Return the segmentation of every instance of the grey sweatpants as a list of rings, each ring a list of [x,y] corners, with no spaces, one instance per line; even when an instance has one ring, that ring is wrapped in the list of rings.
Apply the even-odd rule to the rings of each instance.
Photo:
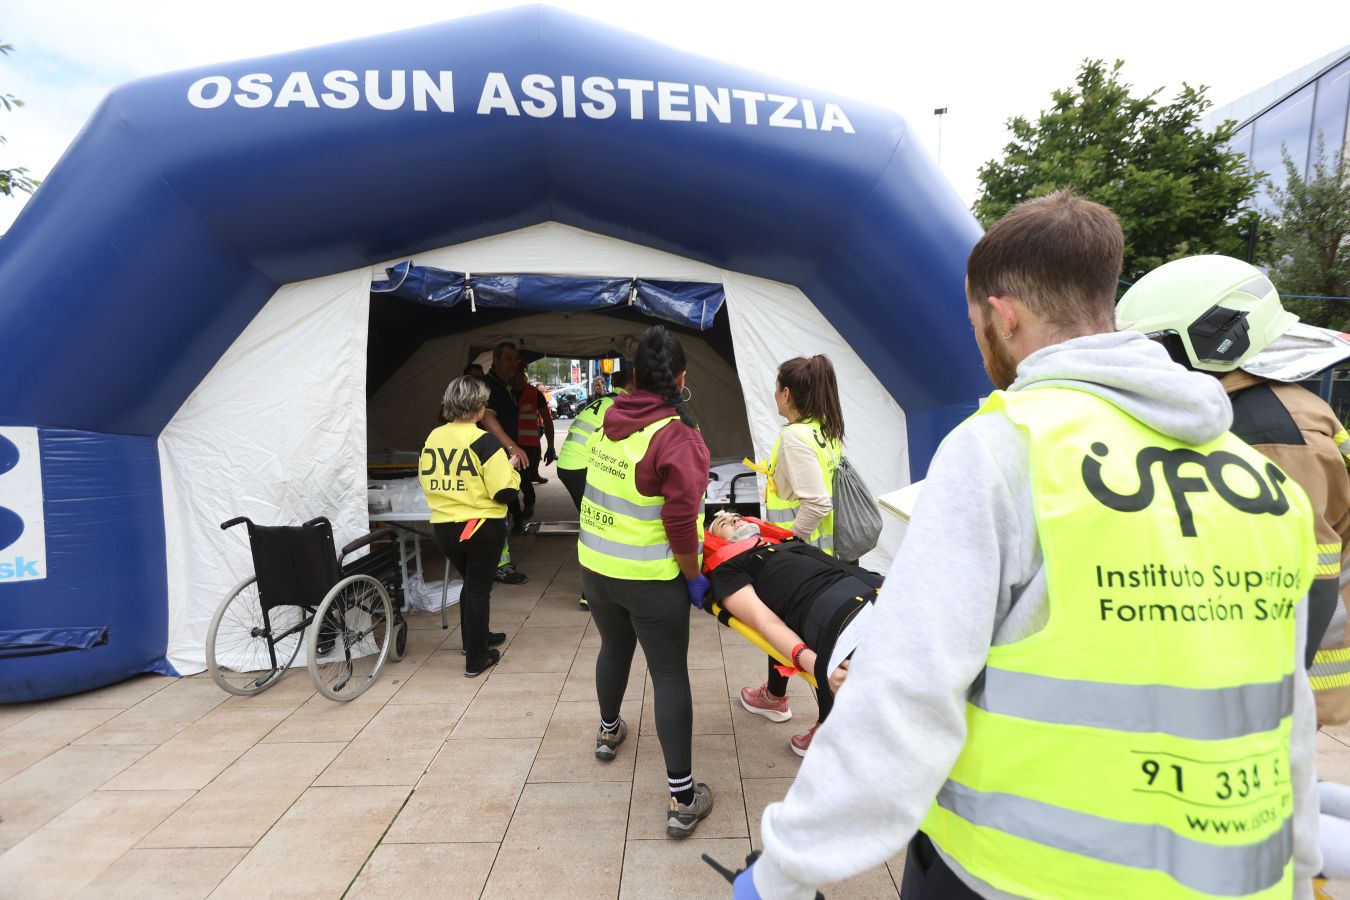
[[[680,575],[669,581],[635,581],[612,578],[582,569],[582,592],[603,642],[596,662],[596,689],[602,720],[612,722],[618,717],[636,646],[640,641],[653,683],[656,727],[668,772],[686,772],[692,769],[692,699],[688,672],[689,596]]]

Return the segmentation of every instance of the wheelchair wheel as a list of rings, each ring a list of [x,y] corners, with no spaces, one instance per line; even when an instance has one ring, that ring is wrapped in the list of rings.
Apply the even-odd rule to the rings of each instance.
[[[272,607],[264,619],[255,577],[250,577],[230,590],[215,611],[208,629],[206,641],[207,668],[216,684],[229,693],[242,696],[255,695],[273,685],[283,676],[298,652],[303,636],[301,626],[305,611],[292,605]],[[283,635],[273,640],[272,635]]]
[[[395,613],[394,622],[394,635],[389,648],[388,661],[396,662],[402,659],[406,652],[408,632],[408,625],[400,613]]]
[[[394,621],[392,607],[386,590],[378,580],[368,575],[352,575],[342,580],[331,589],[319,606],[308,636],[307,651],[309,672],[320,693],[334,701],[348,701],[358,696],[372,685],[390,649]]]

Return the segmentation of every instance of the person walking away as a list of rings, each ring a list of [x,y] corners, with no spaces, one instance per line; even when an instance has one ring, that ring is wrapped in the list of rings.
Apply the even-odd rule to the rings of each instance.
[[[615,392],[591,401],[579,411],[570,426],[557,459],[557,471],[559,478],[580,511],[586,480],[586,469],[589,458],[589,437],[600,427],[605,413],[618,395],[627,393],[632,381],[633,370],[631,362],[625,361],[622,368],[612,374],[611,382]],[[588,601],[582,594],[579,598],[579,606],[583,609],[588,609]]]
[[[943,441],[828,722],[820,728],[785,801],[768,806],[760,823],[764,854],[737,878],[738,897],[810,898],[815,886],[846,878],[885,861],[909,841],[902,890],[904,898],[1030,896],[1103,898],[1309,896],[1317,867],[1313,700],[1301,659],[1316,547],[1308,496],[1271,462],[1228,432],[1233,412],[1218,382],[1172,364],[1163,348],[1138,333],[1114,331],[1114,300],[1125,240],[1110,210],[1064,191],[1018,205],[987,231],[969,255],[967,310],[995,392]]]
[[[766,521],[792,531],[797,538],[833,555],[833,477],[842,457],[844,423],[834,367],[826,355],[793,358],[781,364],[777,373],[775,399],[778,413],[789,422],[776,441],[770,457],[765,501]],[[769,657],[766,682],[757,687],[743,687],[739,694],[744,709],[774,722],[787,722],[792,716],[787,696],[789,679],[778,671],[775,660]],[[789,743],[795,754],[804,755],[827,710],[819,708],[817,721],[806,733],[792,736]]]
[[[498,438],[480,428],[490,390],[481,378],[470,376],[456,378],[447,388],[443,401],[443,416],[447,423],[430,432],[420,458],[419,480],[430,508],[435,542],[463,579],[459,608],[466,677],[475,677],[498,663],[506,634],[490,631],[490,600],[496,566],[506,535],[506,500],[516,492],[520,477]]]
[[[1238,259],[1208,254],[1172,261],[1145,275],[1123,295],[1116,311],[1118,328],[1139,331],[1161,343],[1178,365],[1218,377],[1233,404],[1233,433],[1272,460],[1304,489],[1314,507],[1318,556],[1315,580],[1310,588],[1305,658],[1315,699],[1318,727],[1337,726],[1350,720],[1350,637],[1347,633],[1347,601],[1341,583],[1350,541],[1350,478],[1344,453],[1350,450],[1350,439],[1331,406],[1303,386],[1252,373],[1267,370],[1262,355],[1297,324],[1297,317],[1283,309],[1277,289],[1261,270]],[[1350,843],[1344,843],[1347,826],[1331,821],[1323,801],[1322,851],[1328,873],[1350,872]],[[1320,796],[1345,798],[1350,789],[1322,783]]]
[[[580,512],[579,560],[582,567],[582,589],[602,641],[596,664],[596,690],[601,715],[595,756],[612,761],[628,731],[619,713],[636,645],[640,641],[653,683],[656,727],[668,778],[667,836],[686,838],[712,809],[713,797],[708,785],[694,781],[692,769],[692,699],[688,673],[689,603],[701,604],[710,584],[698,569],[702,537],[702,502],[708,479],[709,454],[702,437],[683,407],[686,375],[685,354],[680,344],[660,325],[642,334],[635,360],[635,391],[615,398],[599,429],[592,434],[586,485]]]
[[[527,367],[522,363],[515,386],[518,393],[518,443],[527,456],[528,464],[522,475],[522,491],[524,499],[520,522],[515,524],[515,530],[522,530],[524,521],[533,518],[536,499],[534,483],[547,483],[547,479],[540,476],[539,467],[541,460],[541,436],[547,445],[550,462],[555,457],[552,421],[545,398],[540,390],[528,380]]]
[[[490,391],[486,414],[482,421],[483,429],[494,435],[504,446],[514,467],[519,470],[528,466],[528,458],[517,442],[519,434],[519,401],[514,386],[521,363],[521,357],[514,343],[504,342],[494,348],[492,367],[484,377]],[[528,578],[516,569],[510,560],[509,540],[503,542],[500,559],[494,577],[499,581],[509,584],[523,584]],[[517,495],[507,503],[509,520],[514,522],[522,520],[520,502]]]

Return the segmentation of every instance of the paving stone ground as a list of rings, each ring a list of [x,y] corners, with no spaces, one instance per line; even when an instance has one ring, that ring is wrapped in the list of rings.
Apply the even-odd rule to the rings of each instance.
[[[605,765],[592,757],[597,716],[592,676],[600,637],[577,601],[579,578],[574,539],[528,536],[512,538],[513,555],[530,582],[494,588],[492,627],[510,635],[502,663],[486,677],[464,679],[458,629],[442,630],[436,615],[414,616],[406,658],[386,666],[378,684],[351,704],[332,703],[317,695],[302,668],[254,699],[229,697],[204,674],[182,679],[146,676],[77,696],[0,708],[0,896],[20,898],[499,898],[727,898],[729,889],[699,858],[702,852],[732,864],[759,845],[758,820],[765,805],[783,797],[800,763],[787,739],[815,718],[814,700],[797,679],[791,688],[795,721],[777,726],[745,713],[734,699],[740,687],[763,680],[763,656],[703,613],[692,612],[690,664],[695,694],[695,777],[714,788],[716,807],[691,840],[664,839],[664,773],[651,715],[651,685],[638,654],[623,709],[631,730],[615,761]],[[830,900],[897,897],[901,865],[899,859],[828,890]],[[1321,776],[1350,784],[1350,727],[1318,735]],[[540,489],[539,519],[576,518],[572,504],[555,478]],[[1350,883],[1332,886],[1333,895],[1350,899]]]

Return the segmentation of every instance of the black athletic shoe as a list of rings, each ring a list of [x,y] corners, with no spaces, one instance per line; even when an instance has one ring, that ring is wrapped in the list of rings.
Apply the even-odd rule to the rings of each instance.
[[[508,564],[502,566],[497,569],[494,577],[496,581],[508,584],[515,585],[523,584],[527,582],[527,577],[516,569],[513,564]]]
[[[505,643],[507,637],[505,633],[489,632],[487,642],[489,648],[500,646]],[[465,655],[466,651],[461,648],[460,655]]]
[[[544,484],[548,483],[549,479],[541,476],[537,476],[532,479],[532,481],[537,484]]]
[[[477,677],[495,665],[500,661],[501,657],[500,651],[494,648],[489,648],[482,659],[476,662],[470,661],[466,662],[465,678],[473,678]]]

